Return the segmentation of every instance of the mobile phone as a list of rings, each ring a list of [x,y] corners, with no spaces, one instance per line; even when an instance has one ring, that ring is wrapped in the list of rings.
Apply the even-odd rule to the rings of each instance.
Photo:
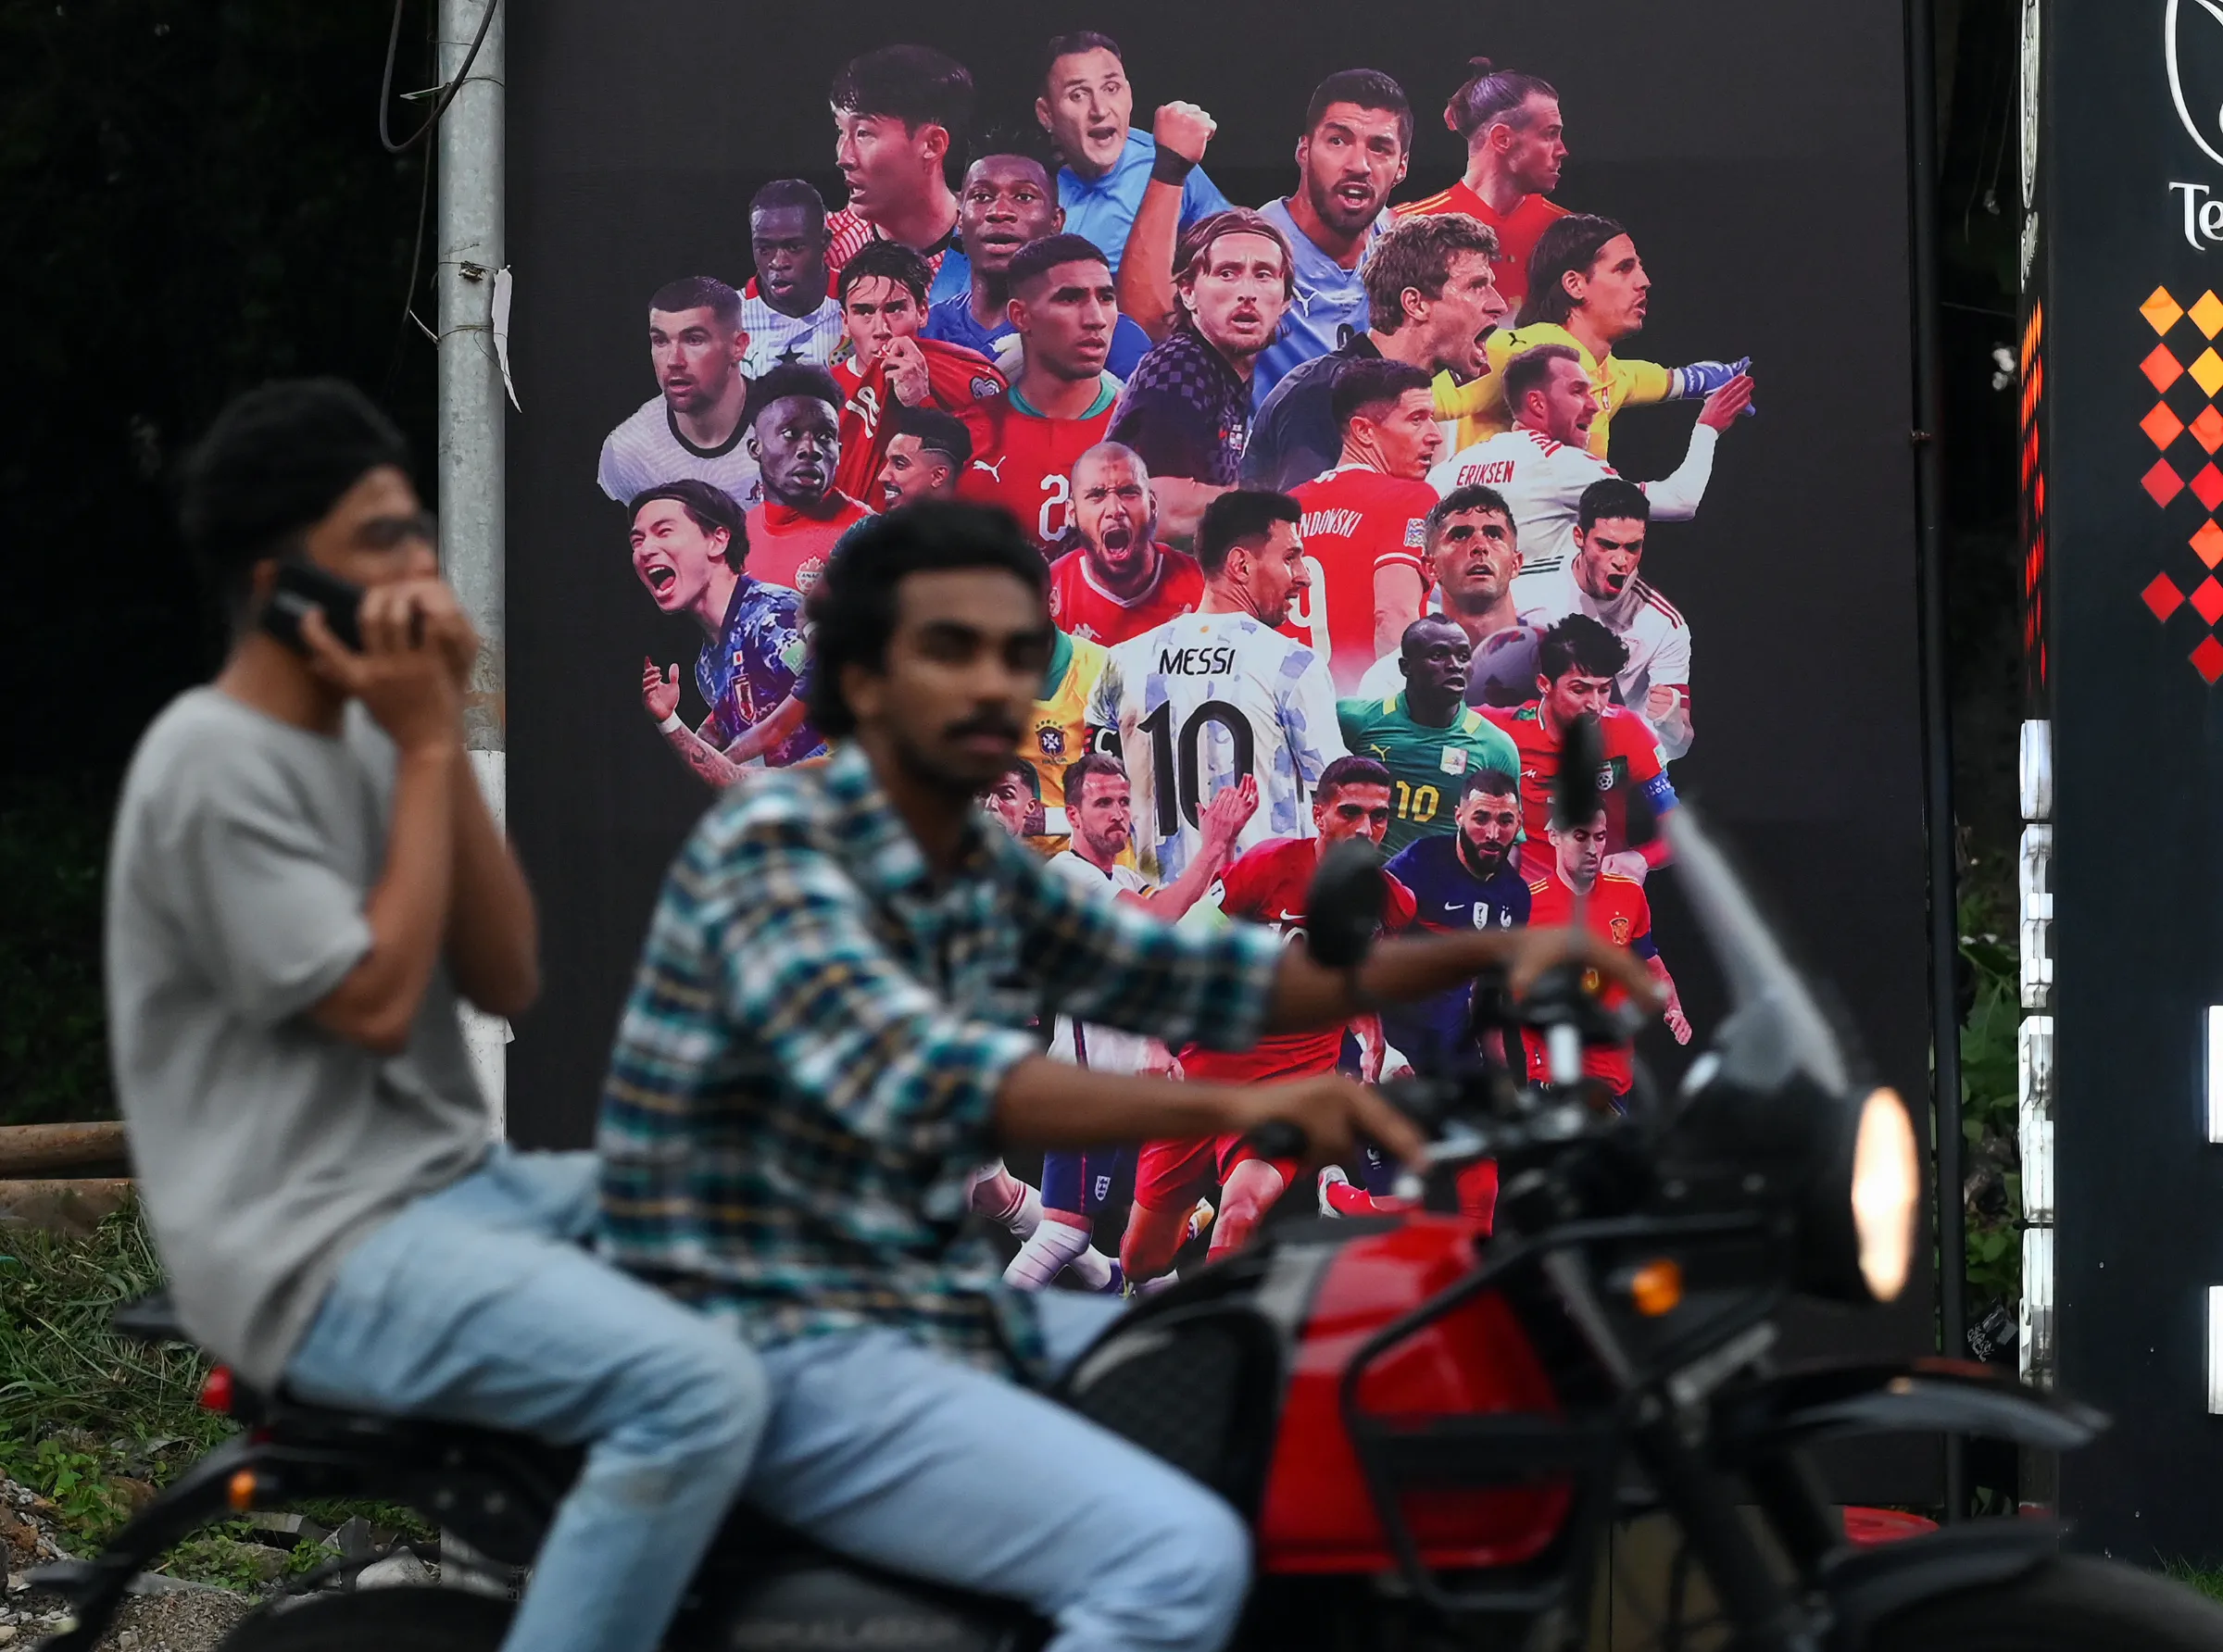
[[[362,589],[297,557],[281,558],[274,588],[259,620],[263,630],[297,653],[308,652],[301,632],[302,621],[310,607],[321,609],[329,631],[347,648],[361,649],[358,618]]]

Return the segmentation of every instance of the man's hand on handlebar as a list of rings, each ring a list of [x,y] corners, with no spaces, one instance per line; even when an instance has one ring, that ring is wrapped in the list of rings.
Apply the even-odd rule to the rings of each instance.
[[[1509,942],[1510,955],[1505,963],[1508,984],[1515,998],[1525,997],[1541,976],[1563,966],[1597,970],[1603,979],[1623,986],[1635,1001],[1652,1012],[1660,1010],[1667,999],[1642,958],[1596,934],[1568,925],[1498,932]]]
[[[1230,1122],[1235,1131],[1249,1136],[1275,1122],[1292,1126],[1302,1133],[1304,1146],[1300,1156],[1308,1168],[1351,1158],[1363,1142],[1371,1142],[1390,1157],[1417,1169],[1425,1166],[1425,1140],[1415,1125],[1375,1090],[1337,1073],[1280,1083],[1253,1086],[1232,1092],[1229,1100],[1236,1116]]]

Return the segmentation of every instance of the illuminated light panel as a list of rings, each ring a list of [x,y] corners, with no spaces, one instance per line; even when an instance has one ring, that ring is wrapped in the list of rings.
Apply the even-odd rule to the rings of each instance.
[[[2166,507],[2183,488],[2182,480],[2166,459],[2157,459],[2141,480],[2141,483],[2156,504]]]
[[[2158,334],[2166,333],[2185,313],[2166,288],[2158,287],[2140,307],[2140,312]]]
[[[2157,619],[2165,621],[2184,603],[2183,594],[2166,573],[2156,575],[2141,593],[2141,598]]]
[[[2205,407],[2194,418],[2187,428],[2206,452],[2213,454],[2223,443],[2223,411],[2212,404]]]
[[[2223,1144],[2223,1006],[2209,1006],[2205,1012],[2205,1084],[2208,1141],[2212,1144]]]
[[[2209,1286],[2207,1294],[2207,1409],[2212,1414],[2223,1414],[2223,1286]]]
[[[2205,337],[2213,338],[2223,327],[2223,301],[2212,291],[2207,291],[2192,305],[2187,314]]]
[[[2187,429],[2184,423],[2165,402],[2157,402],[2141,420],[2140,427],[2157,448],[2165,450]],[[2212,453],[2214,449],[2212,445],[2207,449]],[[2211,404],[2209,411],[2215,411]]]
[[[2212,626],[2223,616],[2223,586],[2211,577],[2203,582],[2191,594],[2189,599],[2192,606],[2204,622]]]
[[[2141,369],[2157,393],[2165,391],[2183,374],[2183,368],[2165,344],[2158,344],[2141,364]]]
[[[2223,527],[2211,518],[2192,535],[2188,543],[2205,566],[2212,569],[2223,561]]]
[[[2188,367],[2188,372],[2205,395],[2213,397],[2223,389],[2223,357],[2219,357],[2214,347],[2204,350]]]
[[[2212,687],[2223,674],[2223,644],[2212,632],[2194,648],[2189,657],[2194,668]]]
[[[2211,463],[2204,466],[2190,482],[2191,490],[2204,508],[2212,512],[2223,504],[2223,472]]]

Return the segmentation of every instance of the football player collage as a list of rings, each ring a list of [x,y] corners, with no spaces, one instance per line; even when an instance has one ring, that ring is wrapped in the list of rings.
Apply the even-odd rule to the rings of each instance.
[[[655,394],[608,433],[597,481],[625,514],[634,571],[654,607],[700,627],[687,717],[679,661],[645,657],[639,691],[649,725],[711,787],[825,753],[808,718],[807,595],[844,532],[869,515],[942,497],[999,506],[1036,540],[1047,561],[1056,646],[1035,717],[987,809],[1069,878],[1179,922],[1265,922],[1300,938],[1309,882],[1326,845],[1363,836],[1388,856],[1391,931],[1582,920],[1641,955],[1670,994],[1672,1034],[1691,1037],[1653,938],[1645,882],[1667,850],[1641,823],[1676,806],[1668,768],[1694,740],[1690,630],[1641,572],[1649,524],[1699,513],[1721,439],[1753,405],[1749,359],[1653,364],[1635,354],[1652,287],[1634,229],[1555,198],[1569,143],[1560,93],[1540,75],[1476,59],[1424,110],[1464,141],[1464,174],[1441,193],[1405,199],[1416,106],[1396,80],[1366,68],[1329,75],[1301,112],[1289,194],[1253,208],[1230,204],[1208,175],[1215,123],[1204,106],[1171,100],[1142,129],[1118,42],[1091,31],[1046,42],[1032,108],[987,126],[964,65],[928,46],[890,44],[847,62],[828,89],[841,205],[798,178],[769,181],[747,202],[754,272],[675,278],[646,297]],[[1243,1244],[1293,1174],[1233,1138],[1049,1155],[1036,1187],[995,1165],[975,1180],[973,1207],[1015,1233],[1014,1284],[1147,1290],[1200,1234],[1214,1255]],[[1084,1065],[1248,1082],[1345,1069],[1371,1078],[1471,1064],[1477,1053],[1463,993],[1436,1004],[1228,1056],[1063,1021],[1044,1030],[1055,1055]],[[1688,448],[1664,477],[1625,479],[1609,459],[1613,423],[1687,402]],[[1605,752],[1595,816],[1553,827],[1549,799],[1566,731],[1595,717]],[[1395,1196],[1379,1165],[1327,1170],[1312,1196],[1327,1214],[1361,1214]],[[1593,1050],[1589,1072],[1617,1096],[1633,1083],[1629,1051]],[[1490,1051],[1540,1068],[1541,1050]]]

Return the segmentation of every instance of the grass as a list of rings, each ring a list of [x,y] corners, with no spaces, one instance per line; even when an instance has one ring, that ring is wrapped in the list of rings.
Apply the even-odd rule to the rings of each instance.
[[[2214,1600],[2223,1603],[2223,1566],[2200,1566],[2179,1559],[2163,1562],[2162,1571],[2166,1576]]]
[[[201,1409],[195,1401],[209,1362],[187,1346],[132,1343],[108,1332],[107,1315],[118,1304],[162,1285],[162,1270],[135,1208],[127,1206],[83,1240],[18,1231],[0,1235],[0,1471],[50,1498],[63,1545],[80,1555],[95,1552],[145,1498],[235,1430],[229,1419]],[[173,1550],[160,1569],[173,1575],[243,1588],[309,1570],[333,1555],[329,1546],[305,1543],[283,1552],[255,1542],[245,1522],[225,1522],[199,1531]],[[316,1503],[301,1511],[329,1528],[360,1514],[374,1527],[428,1539],[434,1530],[409,1510],[384,1504]]]

